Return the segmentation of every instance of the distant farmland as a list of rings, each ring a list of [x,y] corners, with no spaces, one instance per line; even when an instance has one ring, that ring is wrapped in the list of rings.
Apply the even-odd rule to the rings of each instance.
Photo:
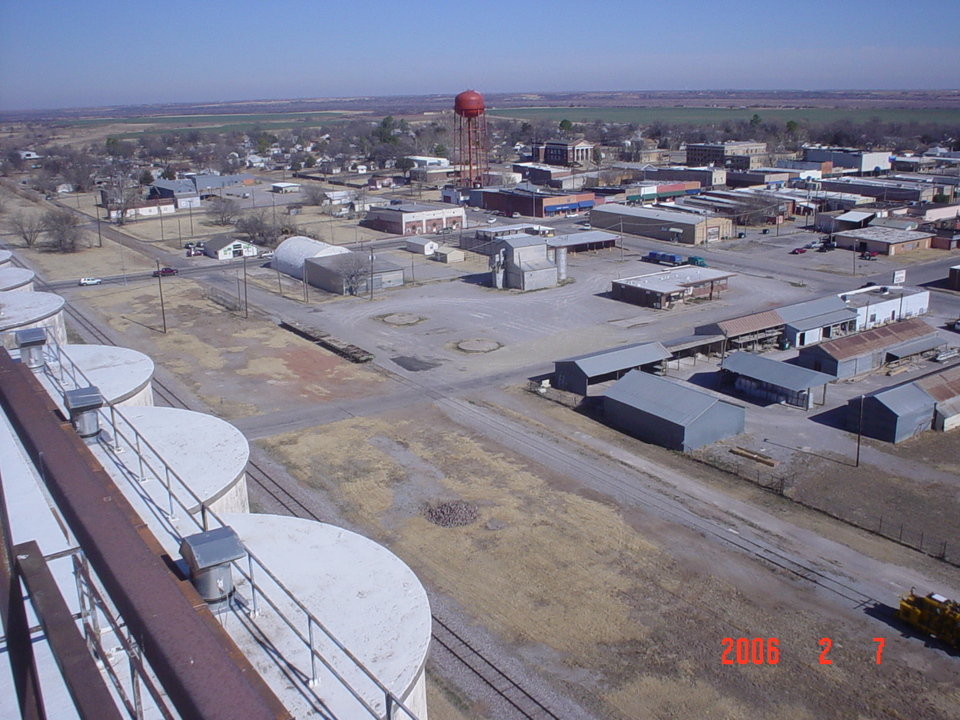
[[[778,120],[784,122],[791,120],[813,124],[823,124],[838,121],[862,123],[874,120],[905,123],[918,122],[960,125],[960,110],[948,109],[906,109],[888,108],[866,109],[818,108],[779,109],[757,108],[655,107],[531,107],[527,108],[490,109],[487,114],[494,116],[538,120],[584,122],[600,121],[646,125],[659,121],[671,124],[689,124],[694,125],[717,124],[727,121],[750,120],[755,113],[764,121]]]

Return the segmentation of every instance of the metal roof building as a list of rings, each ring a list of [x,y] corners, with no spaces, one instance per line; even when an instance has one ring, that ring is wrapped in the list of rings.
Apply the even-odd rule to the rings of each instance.
[[[710,394],[677,382],[634,370],[627,374],[605,393],[603,402],[605,420],[611,425],[643,441],[680,451],[687,451],[744,432],[745,412],[743,407],[717,398]]]
[[[925,392],[912,383],[850,399],[847,406],[847,428],[853,432],[859,431],[864,435],[887,442],[898,443],[931,428],[936,402]]]
[[[687,265],[677,267],[664,269],[651,273],[612,281],[612,298],[659,309],[668,309],[679,303],[694,299],[707,299],[712,300],[728,288],[728,279],[736,274],[710,268]]]
[[[651,371],[664,360],[672,355],[660,342],[632,344],[556,361],[553,384],[560,389],[586,396],[589,391],[589,385],[619,378],[633,369],[644,369]]]
[[[291,236],[277,246],[271,265],[276,269],[299,280],[303,280],[303,273],[304,263],[306,259],[342,254],[350,252],[347,248],[336,246],[304,236]]]
[[[806,409],[812,408],[814,404],[814,390],[823,387],[823,396],[820,404],[824,404],[827,384],[835,380],[832,376],[805,368],[745,352],[735,352],[723,359],[722,370],[733,379],[735,388],[739,391],[775,402],[781,402]]]
[[[906,320],[827,342],[811,347],[802,348],[797,359],[799,365],[818,371],[825,372],[840,378],[850,377],[878,369],[888,362],[926,351],[944,344],[935,330],[918,317]]]

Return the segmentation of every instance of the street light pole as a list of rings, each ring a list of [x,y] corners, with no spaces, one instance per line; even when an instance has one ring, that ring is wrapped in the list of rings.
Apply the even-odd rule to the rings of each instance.
[[[247,282],[247,266],[246,262],[247,258],[246,254],[242,254],[243,264],[243,281],[244,285],[243,289],[244,317],[248,319],[248,305]]]

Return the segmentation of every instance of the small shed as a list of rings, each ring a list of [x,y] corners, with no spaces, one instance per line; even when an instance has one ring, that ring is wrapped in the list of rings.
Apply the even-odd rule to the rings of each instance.
[[[604,394],[604,417],[609,424],[643,441],[680,451],[687,451],[743,432],[745,423],[745,411],[743,407],[720,399],[708,393],[680,383],[633,369]]]
[[[226,236],[217,236],[205,242],[203,252],[209,257],[219,260],[227,260],[245,257],[257,257],[259,253],[259,248],[255,245],[246,241],[233,238]]]
[[[465,252],[463,250],[447,245],[440,245],[437,249],[434,255],[435,259],[441,262],[448,263],[464,262],[466,258]]]
[[[637,369],[653,373],[671,354],[660,342],[632,344],[556,361],[553,381],[554,387],[585,396],[589,394],[589,385],[619,379],[632,370]]]
[[[420,236],[416,236],[407,239],[405,243],[406,250],[420,255],[429,256],[433,255],[440,246],[440,244],[436,239]]]
[[[808,410],[814,406],[815,389],[822,388],[821,405],[825,403],[826,385],[836,379],[832,376],[805,368],[746,352],[733,352],[722,361],[722,372],[733,380],[734,387],[739,391],[774,402],[788,404]]]
[[[847,405],[847,427],[852,432],[860,431],[863,435],[887,442],[898,443],[932,428],[936,401],[913,383],[910,383],[850,399]]]

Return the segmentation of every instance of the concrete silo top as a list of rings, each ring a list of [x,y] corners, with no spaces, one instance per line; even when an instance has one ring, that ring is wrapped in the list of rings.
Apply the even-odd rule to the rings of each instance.
[[[292,236],[283,241],[275,250],[272,266],[281,272],[302,280],[304,261],[309,258],[330,256],[350,252],[347,248],[333,245],[303,236]]]
[[[9,291],[27,284],[34,280],[35,274],[31,269],[9,266],[0,266],[0,291]]]
[[[200,500],[211,502],[231,489],[240,478],[245,476],[245,469],[249,456],[249,444],[241,432],[228,423],[214,416],[187,410],[163,407],[122,408],[123,415]],[[192,510],[197,505],[190,497],[181,497],[181,502]]]
[[[0,267],[10,262],[13,256],[11,251],[4,250],[0,250]]]
[[[363,536],[329,524],[284,516],[257,514],[227,514],[221,519],[236,531],[244,544],[345,647],[365,664],[372,674],[402,700],[419,678],[427,657],[433,623],[426,591],[411,569],[387,548]],[[332,676],[322,675],[319,685],[324,699],[336,717],[361,717],[356,701]],[[382,711],[384,699],[354,665],[342,664],[335,653],[329,659],[357,689],[368,688],[364,700]],[[288,657],[296,657],[302,647],[285,635],[268,638]],[[234,638],[246,652],[248,641],[234,634]]]
[[[71,345],[61,348],[67,357],[76,365],[91,384],[99,388],[105,400],[111,403],[121,402],[141,391],[152,379],[155,367],[152,359],[140,352],[126,348],[100,345]]]
[[[65,304],[65,300],[56,294],[41,292],[0,292],[0,331],[7,331],[41,321],[56,314],[62,310]]]

